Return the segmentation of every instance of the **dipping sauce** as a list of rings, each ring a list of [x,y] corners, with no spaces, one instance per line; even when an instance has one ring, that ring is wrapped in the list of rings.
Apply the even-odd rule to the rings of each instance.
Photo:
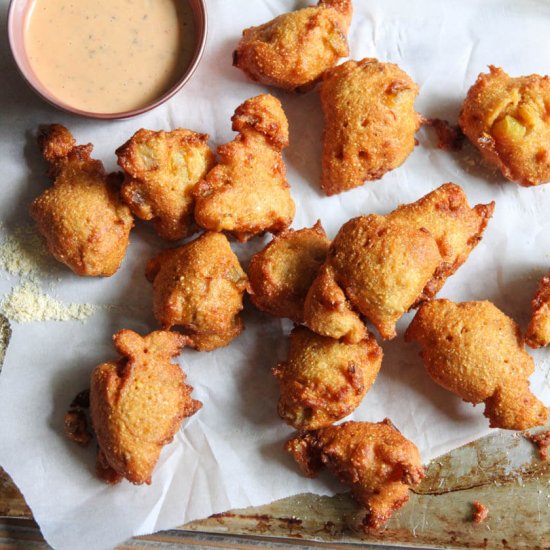
[[[187,0],[35,0],[27,15],[25,31],[25,46],[30,65],[36,76],[52,95],[71,107],[94,113],[119,113],[141,108],[164,94],[181,79],[194,54],[195,36],[193,12]]]

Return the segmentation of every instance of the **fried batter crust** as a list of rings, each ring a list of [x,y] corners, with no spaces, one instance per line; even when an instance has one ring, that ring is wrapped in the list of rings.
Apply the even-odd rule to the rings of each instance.
[[[323,274],[326,279],[325,287],[339,287],[352,306],[374,324],[384,339],[396,337],[395,325],[401,316],[410,309],[441,263],[441,256],[435,240],[427,230],[396,223],[382,216],[370,215],[352,219],[342,226],[331,246]],[[328,314],[327,308],[323,311],[313,299],[313,293],[318,289],[315,282],[309,292],[305,313],[306,324],[313,330],[325,320],[318,323],[315,316]],[[357,341],[348,332],[348,341]],[[326,335],[339,337],[335,333]]]
[[[54,181],[53,185],[32,202],[30,212],[37,225],[39,232],[45,237],[48,249],[57,260],[63,263],[80,276],[109,276],[114,274],[120,266],[128,245],[130,231],[133,226],[133,219],[128,207],[121,202],[116,177],[106,175],[102,162],[89,158],[93,148],[92,144],[77,146],[70,132],[63,126],[55,124],[45,129],[38,138],[43,157],[50,164],[49,173]]]
[[[419,88],[410,77],[396,65],[367,58],[360,61],[349,61],[327,71],[324,75],[320,92],[325,121],[323,141],[321,187],[327,195],[333,195],[361,185],[367,180],[376,180],[402,164],[413,150],[415,145],[415,134],[420,126],[421,117],[414,109],[414,102]]]
[[[153,282],[154,294],[154,311],[156,319],[165,330],[177,325],[188,336],[190,345],[200,351],[209,351],[226,345],[243,331],[244,327],[239,314],[243,307],[243,293],[248,287],[247,277],[240,265],[238,259],[231,249],[227,239],[222,233],[206,232],[193,241],[175,249],[164,251],[147,263],[146,274],[149,281]]]
[[[275,86],[290,91],[310,88],[319,80],[325,70],[335,65],[338,59],[348,55],[347,34],[352,16],[352,0],[321,0],[316,7],[309,7],[290,13],[283,14],[262,25],[244,30],[242,38],[233,54],[233,65],[239,68],[250,78],[263,84]]]
[[[357,422],[346,422],[342,424],[300,434],[287,442],[286,448],[292,455],[306,476],[314,478],[324,466],[343,483],[350,486],[354,497],[368,511],[363,521],[365,530],[382,527],[396,510],[402,507],[409,499],[409,488],[416,486],[425,476],[418,449],[395,428],[388,418],[379,423]]]
[[[185,129],[176,129],[169,132],[140,129],[123,145],[117,149],[118,163],[124,171],[126,176],[121,191],[122,198],[134,215],[143,220],[153,220],[159,237],[174,241],[185,237],[190,234],[193,221],[194,198],[192,193],[195,186],[214,165],[214,154],[207,145],[208,135],[198,133]]]
[[[135,484],[151,483],[152,473],[164,445],[169,444],[179,429],[183,419],[192,415],[203,406],[201,402],[191,398],[192,387],[185,383],[185,375],[179,366],[170,362],[170,358],[177,355],[188,340],[185,336],[171,332],[157,331],[143,337],[131,330],[121,330],[113,336],[115,348],[123,359],[98,365],[91,375],[90,401],[92,421],[99,445],[98,472],[110,483],[115,483],[123,477]]]
[[[245,241],[253,236],[268,232],[277,233],[287,228],[294,218],[295,206],[289,191],[290,187],[286,179],[286,171],[281,152],[288,145],[288,122],[279,100],[270,95],[265,94],[247,100],[234,112],[232,129],[240,133],[233,141],[218,148],[219,162],[196,188],[195,219],[200,226],[208,230],[231,232],[239,241]]]
[[[382,350],[372,335],[356,344],[346,344],[332,338],[320,336],[304,327],[295,327],[290,336],[290,348],[287,360],[271,370],[280,383],[280,398],[278,404],[278,413],[285,422],[297,429],[308,430],[326,427],[348,415],[356,409],[374,382],[382,362]]]
[[[479,150],[485,159],[496,166],[506,178],[525,186],[533,186],[550,181],[550,77],[535,74],[513,78],[500,68],[489,66],[490,72],[480,74],[476,82],[470,89],[462,107],[459,123],[464,133]]]
[[[465,194],[461,187],[452,183],[446,183],[414,203],[402,205],[387,216],[391,221],[412,227],[423,228],[427,229],[436,240],[441,256],[441,263],[434,276],[428,283],[416,303],[433,298],[442,287],[449,276],[453,275],[456,271],[467,259],[470,253],[478,244],[489,220],[492,216],[495,204],[494,202],[484,205],[480,204],[470,208]]]
[[[519,327],[516,323],[488,301],[456,303],[446,300],[434,300],[421,306],[405,334],[405,341],[417,341],[422,347],[421,355],[428,373],[438,384],[461,397],[465,401],[475,404],[485,402],[485,416],[489,418],[491,427],[520,430],[544,424],[549,416],[546,407],[531,393],[528,378],[534,371],[534,360],[525,350]]]
[[[543,277],[539,284],[537,292],[532,301],[533,314],[526,333],[525,338],[526,343],[532,348],[538,348],[547,346],[550,342],[550,271],[547,276]]]
[[[253,256],[251,260],[248,272],[251,291],[250,297],[254,305],[259,309],[277,317],[287,317],[298,323],[303,323],[304,317],[304,303],[306,295],[322,264],[326,258],[330,242],[320,222],[318,221],[313,227],[296,230],[288,229],[276,236],[264,249]]]

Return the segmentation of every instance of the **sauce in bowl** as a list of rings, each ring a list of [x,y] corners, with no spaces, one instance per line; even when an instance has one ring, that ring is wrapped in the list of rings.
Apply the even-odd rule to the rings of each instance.
[[[57,99],[73,108],[92,113],[120,113],[142,108],[167,92],[181,79],[192,59],[195,51],[195,33],[193,12],[187,0],[35,0],[27,14],[24,35],[25,47],[30,67],[39,81]]]

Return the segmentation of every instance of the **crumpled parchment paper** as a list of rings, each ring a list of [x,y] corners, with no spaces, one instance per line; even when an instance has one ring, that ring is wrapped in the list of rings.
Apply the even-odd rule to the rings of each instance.
[[[61,301],[111,305],[84,321],[16,323],[0,378],[0,462],[22,491],[49,543],[57,549],[106,549],[129,537],[175,526],[236,507],[261,504],[306,491],[328,494],[341,487],[335,482],[305,479],[282,448],[291,431],[276,415],[277,385],[269,369],[285,356],[290,323],[266,317],[248,305],[245,313],[246,331],[228,347],[205,355],[185,349],[179,360],[204,408],[186,422],[174,441],[163,452],[150,486],[137,487],[125,482],[113,488],[102,483],[94,475],[94,448],[82,449],[62,437],[63,415],[75,394],[87,386],[90,372],[97,363],[116,357],[110,340],[113,333],[124,327],[145,333],[156,328],[152,313],[152,291],[144,276],[145,261],[163,246],[149,226],[138,221],[124,266],[110,279],[80,279],[63,267],[52,274],[41,274],[42,289]],[[464,265],[438,295],[457,300],[490,299],[525,328],[530,314],[530,299],[550,263],[550,185],[524,190],[479,163],[478,154],[469,146],[458,154],[437,150],[435,137],[424,129],[418,135],[420,144],[404,165],[378,181],[330,199],[319,193],[322,117],[317,92],[293,96],[269,89],[282,101],[290,122],[291,146],[286,152],[288,176],[298,208],[293,228],[310,226],[320,217],[331,238],[346,219],[363,213],[386,213],[401,203],[413,201],[450,179],[464,187],[471,203],[496,201],[496,211],[482,241]],[[27,206],[48,184],[34,137],[38,124],[61,122],[69,127],[81,143],[94,142],[96,156],[115,169],[114,150],[139,128],[164,129],[183,127],[209,133],[214,146],[233,139],[229,118],[243,100],[268,90],[249,81],[231,65],[231,53],[243,28],[265,22],[280,13],[307,5],[297,0],[208,0],[209,38],[202,64],[185,89],[163,106],[139,118],[116,122],[96,122],[66,115],[45,104],[25,86],[11,59],[5,34],[0,39],[0,156],[2,163],[2,194],[0,214],[4,236],[20,223],[28,223]],[[356,0],[350,39],[352,58],[373,57],[398,63],[421,85],[417,108],[425,116],[455,120],[467,89],[490,62],[514,75],[550,72],[550,4],[539,0],[415,0]],[[402,335],[411,314],[401,320],[399,338],[384,344],[385,355],[380,376],[352,418],[375,421],[388,417],[420,448],[424,461],[489,432],[481,407],[473,408],[434,384],[425,373],[416,346],[403,344]],[[531,382],[535,393],[549,404],[548,351],[533,352],[538,368]],[[269,238],[233,246],[245,263]],[[6,273],[0,280],[0,292],[5,293],[20,281]],[[4,29],[8,0],[0,0],[0,18]]]

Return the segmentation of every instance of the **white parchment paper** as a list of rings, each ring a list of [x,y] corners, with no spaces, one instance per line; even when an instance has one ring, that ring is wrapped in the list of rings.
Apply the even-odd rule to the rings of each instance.
[[[110,279],[80,279],[66,269],[42,278],[43,289],[61,301],[119,306],[102,310],[84,322],[37,322],[13,325],[13,335],[0,378],[0,463],[18,484],[50,544],[59,549],[106,549],[133,535],[154,532],[232,508],[260,504],[305,491],[328,494],[341,487],[334,483],[304,479],[282,447],[292,430],[276,417],[277,385],[269,369],[285,356],[289,322],[267,318],[248,305],[244,314],[247,330],[227,348],[206,354],[185,350],[180,361],[205,408],[190,419],[162,454],[151,486],[136,487],[126,482],[110,488],[94,476],[94,448],[80,449],[62,436],[63,415],[75,393],[86,387],[93,366],[114,357],[111,334],[124,327],[144,333],[157,328],[151,313],[152,291],[143,274],[146,260],[164,246],[147,225],[139,223],[132,234],[129,252],[120,271]],[[293,227],[310,226],[320,217],[331,238],[345,220],[362,213],[386,213],[401,203],[415,200],[450,179],[464,187],[471,203],[496,201],[496,211],[483,240],[466,263],[446,284],[439,296],[458,300],[489,299],[525,327],[529,319],[531,297],[550,263],[550,185],[525,190],[478,164],[478,156],[470,147],[457,154],[437,150],[434,137],[423,130],[419,133],[420,145],[402,167],[361,188],[328,199],[319,193],[321,117],[318,94],[289,95],[270,90],[282,100],[290,122],[291,146],[286,152],[288,175],[298,207]],[[190,84],[170,102],[141,118],[118,122],[95,122],[66,115],[46,105],[25,86],[12,62],[5,35],[0,36],[0,138],[1,184],[0,215],[5,233],[27,220],[27,206],[48,184],[34,137],[38,124],[59,122],[68,126],[81,143],[94,142],[96,155],[110,168],[115,168],[114,150],[139,128],[164,129],[183,127],[209,133],[214,146],[233,139],[229,118],[241,101],[268,90],[246,80],[241,72],[231,67],[231,53],[243,28],[264,22],[280,13],[307,5],[295,0],[208,0],[209,34],[205,57]],[[550,73],[550,3],[540,0],[356,0],[350,36],[351,58],[374,57],[398,63],[420,84],[419,112],[456,121],[461,101],[476,77],[490,63],[504,67],[510,74]],[[473,408],[434,384],[425,373],[415,346],[403,344],[402,335],[410,316],[401,320],[399,337],[384,345],[385,358],[377,383],[351,418],[378,421],[387,416],[420,447],[424,461],[489,432],[481,407]],[[549,404],[548,351],[533,352],[538,367],[531,383],[536,394]],[[267,237],[234,247],[244,263],[268,241]],[[5,273],[0,288],[4,294],[19,281]],[[0,0],[0,27],[4,29],[8,0]]]

